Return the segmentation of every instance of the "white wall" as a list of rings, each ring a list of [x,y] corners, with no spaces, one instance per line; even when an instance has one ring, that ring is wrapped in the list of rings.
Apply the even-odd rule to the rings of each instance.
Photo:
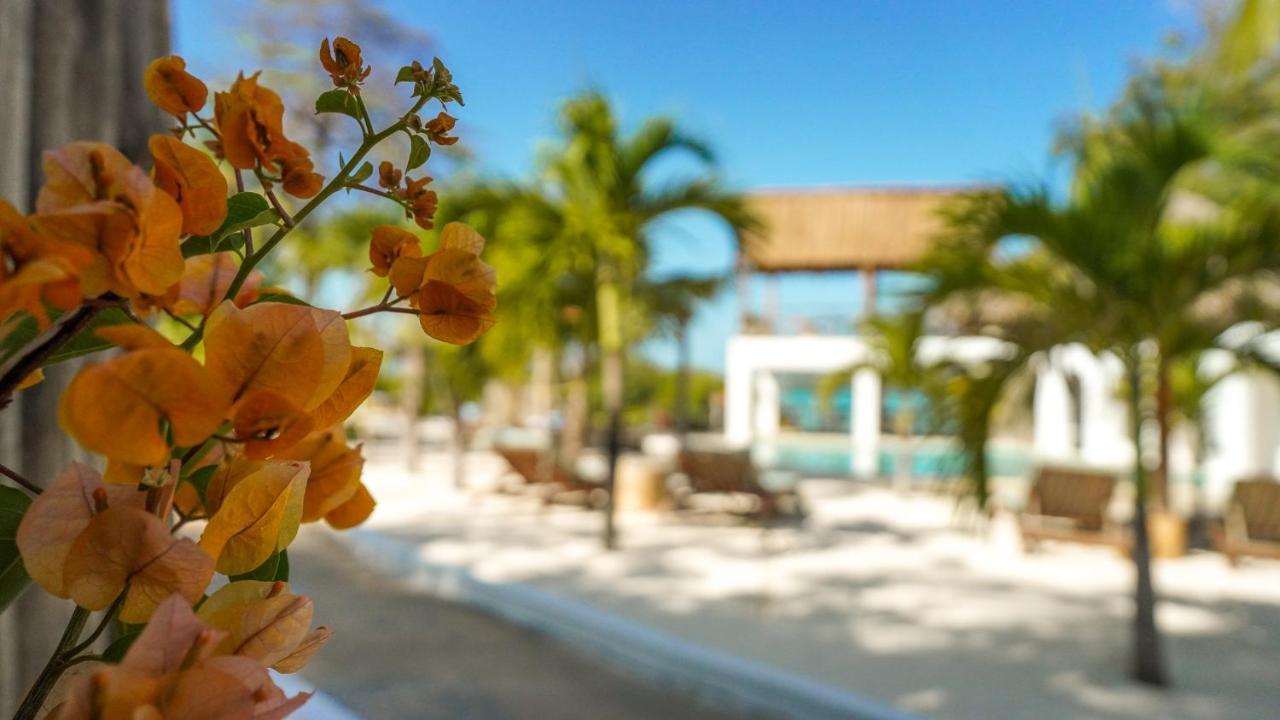
[[[1095,355],[1082,345],[1056,347],[1038,368],[1033,413],[1033,451],[1037,459],[1127,470],[1134,463],[1126,403],[1120,392],[1124,368],[1117,357]],[[779,336],[749,335],[732,337],[728,345],[726,383],[726,440],[739,448],[776,436],[779,426],[778,373],[830,374],[867,361],[872,350],[864,338],[853,336]],[[1270,374],[1242,373],[1223,380],[1206,398],[1207,453],[1202,467],[1210,509],[1220,506],[1237,478],[1276,473],[1280,465],[1280,384]],[[858,474],[875,474],[880,440],[880,381],[871,371],[856,373],[852,383],[853,397],[851,442]],[[1000,341],[981,337],[955,338],[931,337],[922,339],[919,350],[921,360],[932,361],[946,357],[977,362],[1008,351]],[[1189,509],[1187,487],[1177,481],[1189,477],[1194,467],[1192,435],[1179,430],[1171,435],[1171,468],[1180,509]],[[1073,403],[1066,378],[1074,377],[1079,389],[1079,438],[1073,437],[1070,422]],[[1231,363],[1229,355],[1208,355],[1203,366],[1206,373],[1220,372]],[[1280,336],[1274,343],[1280,357]]]
[[[727,355],[726,384],[726,439],[732,445],[746,447],[758,440],[770,440],[778,434],[780,415],[780,394],[777,378],[778,373],[831,374],[867,362],[873,349],[864,338],[853,336],[781,336],[745,335],[730,338]],[[860,476],[873,477],[878,469],[882,388],[880,378],[872,371],[865,369],[855,373],[851,383],[852,399],[850,439],[854,462],[853,471]],[[932,337],[922,339],[919,350],[922,360],[936,360],[946,357],[960,360],[977,361],[994,357],[1007,350],[1002,342],[989,338],[957,338]]]

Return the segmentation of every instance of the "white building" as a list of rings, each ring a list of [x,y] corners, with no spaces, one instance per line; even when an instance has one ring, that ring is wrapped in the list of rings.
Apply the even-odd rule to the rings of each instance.
[[[751,200],[771,228],[762,236],[744,238],[740,283],[744,289],[750,273],[773,274],[800,271],[861,272],[864,291],[861,307],[851,299],[845,331],[816,329],[816,323],[790,323],[777,315],[777,301],[767,294],[762,313],[750,313],[747,292],[739,292],[743,311],[742,333],[729,340],[726,357],[725,440],[733,446],[754,448],[767,456],[790,442],[793,452],[806,452],[806,434],[795,428],[786,411],[786,385],[822,378],[867,362],[871,347],[853,331],[858,318],[875,310],[877,272],[901,269],[920,257],[938,226],[933,210],[957,189],[951,188],[811,190],[755,194]],[[1119,390],[1123,370],[1117,358],[1096,356],[1080,345],[1054,349],[1037,369],[1028,433],[1006,443],[1022,449],[1030,463],[1076,464],[1125,471],[1133,462],[1126,407]],[[1206,453],[1198,473],[1208,500],[1214,507],[1224,499],[1236,478],[1275,474],[1280,437],[1280,386],[1270,377],[1241,374],[1224,379],[1207,397]],[[882,474],[881,461],[894,436],[885,425],[885,396],[875,370],[861,369],[850,380],[848,418],[841,417],[841,430],[847,434],[846,469],[863,478]],[[1004,352],[1001,341],[984,337],[929,337],[918,347],[924,361],[944,357],[975,362]],[[1191,478],[1197,474],[1188,433],[1176,430],[1172,438],[1171,469],[1173,501],[1185,507],[1191,496]]]

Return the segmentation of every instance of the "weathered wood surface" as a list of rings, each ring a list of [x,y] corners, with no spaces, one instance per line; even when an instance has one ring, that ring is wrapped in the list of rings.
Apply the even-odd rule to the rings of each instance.
[[[145,163],[147,137],[167,124],[162,115],[147,102],[140,80],[147,62],[169,49],[169,10],[167,0],[0,0],[0,195],[23,211],[31,211],[41,181],[40,152],[80,138],[113,143],[136,162]],[[56,401],[75,368],[71,362],[48,372],[46,381],[20,394],[12,406],[0,414],[0,459],[40,485],[49,481],[67,462],[80,456],[78,449],[59,430],[56,418]],[[29,589],[0,619],[0,717],[11,715],[24,692],[46,660],[70,612],[70,602],[52,599],[37,589]]]

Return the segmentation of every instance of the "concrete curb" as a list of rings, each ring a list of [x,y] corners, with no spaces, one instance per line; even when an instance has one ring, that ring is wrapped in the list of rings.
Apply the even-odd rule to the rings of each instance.
[[[438,597],[473,605],[518,625],[549,635],[605,662],[668,687],[677,688],[716,705],[750,715],[801,720],[919,720],[914,716],[815,680],[694,644],[637,622],[519,583],[494,583],[478,579],[465,567],[426,562],[418,556],[416,543],[391,538],[373,531],[357,529],[341,534],[361,559],[395,576],[413,588]]]

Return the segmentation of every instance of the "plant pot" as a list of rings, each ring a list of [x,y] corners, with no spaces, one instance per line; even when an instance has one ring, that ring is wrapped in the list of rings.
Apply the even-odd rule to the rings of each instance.
[[[1174,513],[1167,511],[1152,511],[1148,517],[1148,527],[1153,558],[1160,559],[1176,558],[1185,555],[1187,548],[1187,524],[1184,518]]]

